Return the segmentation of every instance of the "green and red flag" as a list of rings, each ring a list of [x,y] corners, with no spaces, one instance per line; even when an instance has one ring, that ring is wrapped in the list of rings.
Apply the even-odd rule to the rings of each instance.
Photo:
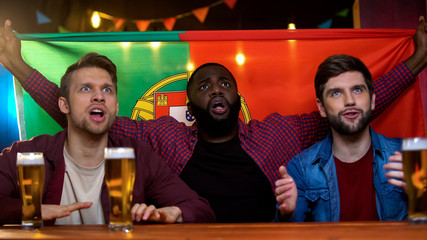
[[[206,62],[217,62],[223,64],[234,74],[242,100],[242,117],[246,122],[253,118],[261,120],[269,114],[275,112],[283,114],[299,114],[317,110],[314,86],[314,78],[317,67],[325,58],[333,54],[348,54],[359,58],[369,67],[374,79],[411,55],[414,49],[414,44],[412,40],[413,30],[379,29],[372,30],[348,29],[317,29],[315,30],[280,30],[149,32],[95,33],[27,34],[19,35],[22,40],[22,53],[25,60],[49,79],[58,84],[67,67],[89,52],[96,52],[107,56],[118,66],[118,94],[120,109],[119,115],[139,119],[154,119],[164,115],[171,115],[181,121],[192,124],[195,119],[186,112],[186,83],[194,68]],[[418,81],[416,82],[385,112],[371,124],[375,130],[390,137],[402,137],[425,136],[424,118]],[[31,97],[23,90],[20,120],[22,138],[26,139],[41,134],[53,134],[62,129],[31,99]]]

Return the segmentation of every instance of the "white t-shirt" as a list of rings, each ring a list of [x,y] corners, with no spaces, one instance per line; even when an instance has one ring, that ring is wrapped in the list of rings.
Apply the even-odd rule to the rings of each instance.
[[[78,165],[69,155],[64,146],[65,171],[63,188],[60,205],[67,205],[76,202],[92,202],[93,204],[90,208],[73,211],[70,216],[55,219],[55,225],[65,225],[88,224],[105,224],[105,221],[101,201],[101,190],[104,178],[104,160],[96,167],[89,168]]]

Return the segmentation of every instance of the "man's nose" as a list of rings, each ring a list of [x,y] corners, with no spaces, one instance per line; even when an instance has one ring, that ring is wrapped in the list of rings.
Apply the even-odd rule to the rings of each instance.
[[[99,90],[95,92],[92,98],[92,101],[97,102],[104,102],[105,100],[104,92],[101,90]]]
[[[345,106],[351,106],[355,105],[355,97],[350,93],[346,93],[348,94],[345,94],[344,100]]]
[[[221,87],[217,85],[213,85],[213,87],[212,87],[210,95],[213,96],[218,96],[218,95],[222,96],[223,94]]]

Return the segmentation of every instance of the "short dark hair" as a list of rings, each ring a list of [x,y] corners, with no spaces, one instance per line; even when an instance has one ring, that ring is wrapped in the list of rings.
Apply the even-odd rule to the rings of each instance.
[[[316,96],[323,104],[323,93],[325,86],[329,79],[337,76],[345,72],[354,71],[360,72],[363,76],[368,88],[370,96],[372,96],[374,92],[373,81],[372,76],[370,72],[364,63],[359,59],[355,57],[343,54],[338,55],[333,55],[324,60],[319,66],[315,78],[315,86]]]
[[[111,77],[117,93],[117,69],[115,65],[108,57],[93,52],[87,54],[82,57],[75,63],[68,67],[64,75],[62,76],[60,86],[60,95],[68,100],[69,94],[69,85],[71,77],[73,72],[79,69],[87,67],[95,67],[100,68],[107,71]]]
[[[206,67],[213,66],[217,66],[222,68],[226,70],[232,77],[235,82],[235,79],[232,73],[224,66],[218,63],[212,62],[210,62],[208,63],[203,64],[196,69],[192,74],[189,79],[187,85],[187,94],[188,96],[188,91],[190,86],[194,80],[194,77],[197,72]]]

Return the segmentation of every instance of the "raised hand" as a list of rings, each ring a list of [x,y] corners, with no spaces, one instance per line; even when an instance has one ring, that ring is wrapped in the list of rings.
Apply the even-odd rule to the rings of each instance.
[[[279,170],[281,178],[275,182],[276,189],[275,192],[276,196],[276,200],[279,205],[278,209],[280,212],[282,221],[284,219],[289,220],[295,210],[296,206],[296,202],[298,194],[296,185],[291,176],[289,176],[285,167],[281,166]]]

